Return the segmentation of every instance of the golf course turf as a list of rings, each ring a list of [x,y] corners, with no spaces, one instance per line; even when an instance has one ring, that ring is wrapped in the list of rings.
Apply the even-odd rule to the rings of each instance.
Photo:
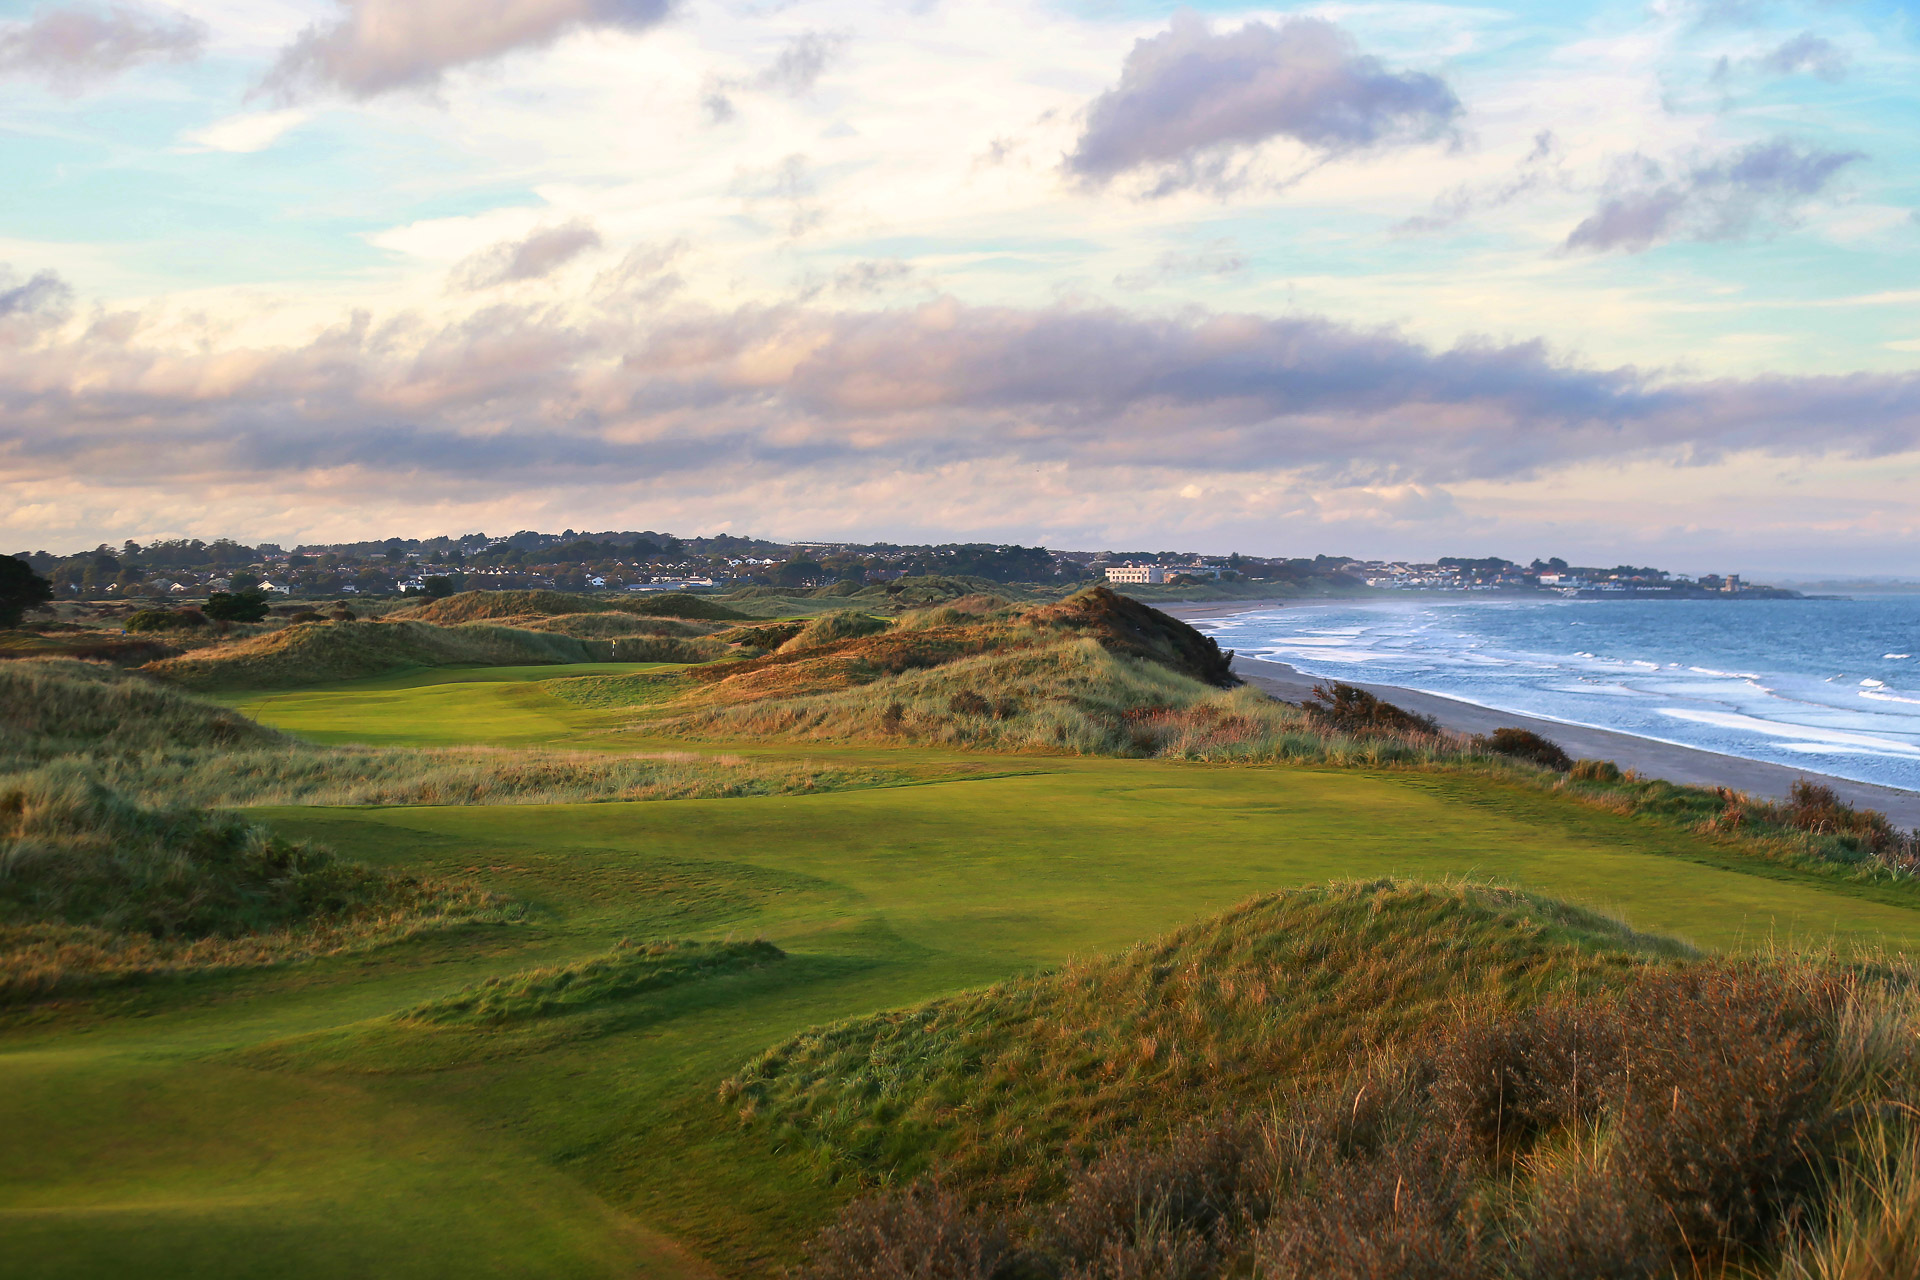
[[[0,1029],[0,1252],[10,1276],[686,1276],[767,1274],[854,1189],[825,1175],[813,1155],[739,1122],[718,1086],[763,1049],[808,1027],[912,1003],[1132,945],[1274,889],[1365,877],[1493,880],[1614,913],[1635,928],[1719,953],[1829,945],[1847,952],[1920,950],[1920,898],[1741,858],[1695,835],[1479,775],[805,744],[701,744],[648,738],[630,713],[554,695],[547,681],[676,669],[652,663],[438,670],[227,701],[261,722],[316,741],[384,745],[534,745],[599,752],[696,751],[889,766],[912,782],[819,794],[592,804],[251,810],[286,837],[314,839],[376,869],[462,877],[531,905],[528,923],[469,928],[295,966],[156,983],[81,1003],[16,1011]],[[603,956],[623,939],[756,940],[770,940],[786,957],[513,1025],[421,1025],[392,1016],[486,979]]]

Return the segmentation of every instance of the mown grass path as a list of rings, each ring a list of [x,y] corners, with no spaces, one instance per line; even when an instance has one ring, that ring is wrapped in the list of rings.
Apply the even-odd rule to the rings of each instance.
[[[279,971],[156,987],[97,1007],[15,1020],[0,1036],[0,1125],[11,1154],[0,1166],[0,1253],[9,1275],[434,1276],[673,1276],[761,1274],[844,1195],[799,1157],[738,1126],[716,1098],[716,1084],[767,1044],[813,1024],[911,1002],[1143,939],[1267,889],[1381,874],[1498,879],[1617,912],[1636,927],[1727,951],[1802,942],[1920,949],[1920,911],[1785,871],[1730,869],[1726,852],[1674,831],[1577,807],[1523,787],[1445,775],[817,747],[792,752],[763,744],[734,750],[910,765],[924,784],[805,796],[555,806],[267,811],[274,826],[380,865],[463,874],[534,903],[537,920]],[[660,748],[617,729],[618,714],[568,704],[537,687],[564,668],[405,676],[240,702],[251,715],[327,740],[405,743],[537,742],[603,750]],[[418,1028],[385,1016],[488,976],[603,953],[618,937],[755,937],[775,940],[789,960],[518,1029]]]

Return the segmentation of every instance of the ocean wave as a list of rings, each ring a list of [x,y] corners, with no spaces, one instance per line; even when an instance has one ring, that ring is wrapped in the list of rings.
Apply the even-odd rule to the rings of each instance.
[[[1800,739],[1810,749],[1819,749],[1813,744],[1858,747],[1889,754],[1920,759],[1920,746],[1875,735],[1777,722],[1739,713],[1677,708],[1661,708],[1659,714],[1684,721],[1758,733],[1769,736]]]

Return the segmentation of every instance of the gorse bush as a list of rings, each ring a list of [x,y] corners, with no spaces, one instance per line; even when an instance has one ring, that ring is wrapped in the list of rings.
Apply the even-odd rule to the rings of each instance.
[[[209,625],[209,618],[197,610],[139,610],[125,618],[124,628],[131,633],[159,633],[192,630]]]
[[[1573,768],[1574,762],[1558,744],[1530,730],[1512,727],[1495,728],[1491,734],[1473,738],[1473,747],[1490,753],[1528,761],[1554,771],[1567,772]]]
[[[1353,734],[1441,734],[1440,726],[1433,718],[1409,712],[1366,691],[1344,683],[1335,682],[1330,685],[1316,684],[1303,705],[1316,723],[1340,733]]]

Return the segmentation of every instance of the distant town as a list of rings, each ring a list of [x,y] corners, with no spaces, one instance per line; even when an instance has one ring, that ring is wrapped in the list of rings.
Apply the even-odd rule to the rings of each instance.
[[[927,575],[974,577],[1002,583],[1106,582],[1124,586],[1207,587],[1242,595],[1259,591],[1363,594],[1372,591],[1552,593],[1579,598],[1790,597],[1794,592],[1745,582],[1735,573],[1688,576],[1642,566],[1581,566],[1555,557],[1523,564],[1495,557],[1445,557],[1433,562],[1366,560],[1342,556],[1272,557],[1143,551],[1075,551],[986,543],[909,546],[882,543],[780,542],[735,536],[685,537],[654,531],[587,533],[568,530],[555,534],[537,532],[297,545],[190,540],[131,541],[66,555],[40,551],[14,553],[52,583],[57,598],[75,600],[180,598],[243,590],[300,598],[450,593],[457,590],[544,588],[581,592],[678,590],[751,586],[814,589],[846,582],[869,584]]]

